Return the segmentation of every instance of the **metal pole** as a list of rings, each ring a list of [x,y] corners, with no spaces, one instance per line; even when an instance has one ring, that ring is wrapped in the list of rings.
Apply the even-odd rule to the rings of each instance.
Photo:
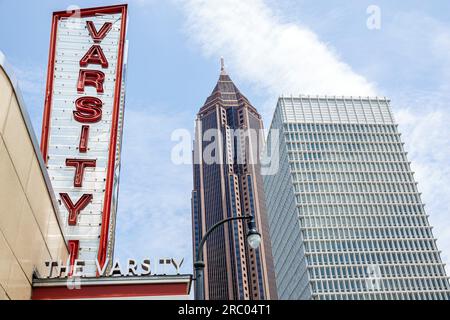
[[[198,247],[196,256],[196,260],[194,264],[195,276],[195,300],[204,300],[204,270],[205,264],[203,261],[203,247],[207,239],[212,232],[220,226],[230,221],[239,220],[247,220],[254,221],[254,216],[240,216],[238,217],[234,217],[225,219],[217,223],[209,229],[203,237]]]
[[[204,270],[205,264],[202,262],[197,262],[194,264],[195,272],[195,300],[204,300]]]

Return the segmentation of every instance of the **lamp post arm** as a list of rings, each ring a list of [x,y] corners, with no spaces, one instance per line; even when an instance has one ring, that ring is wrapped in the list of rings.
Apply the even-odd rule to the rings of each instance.
[[[205,263],[201,260],[203,260],[203,247],[206,241],[210,234],[220,226],[228,222],[238,220],[249,220],[248,224],[251,231],[256,232],[254,217],[251,215],[247,215],[245,216],[233,217],[225,219],[219,222],[214,225],[206,232],[201,241],[197,249],[196,260],[194,263],[195,275],[195,287],[196,285],[195,294],[195,300],[204,300],[204,291],[203,282]]]
[[[253,219],[253,216],[241,216],[237,217],[233,217],[225,219],[217,223],[210,228],[203,237],[201,241],[197,250],[196,261],[197,262],[198,262],[202,261],[203,255],[203,247],[207,239],[212,232],[220,226],[230,221],[241,220],[248,220]]]

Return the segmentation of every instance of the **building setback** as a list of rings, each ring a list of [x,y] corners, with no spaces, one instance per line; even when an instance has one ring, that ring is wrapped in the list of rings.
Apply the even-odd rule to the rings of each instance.
[[[263,127],[262,120],[257,111],[240,92],[225,71],[222,64],[222,71],[218,82],[212,93],[198,113],[196,121],[196,135],[194,145],[194,189],[192,193],[192,209],[194,258],[203,234],[218,221],[229,217],[254,214],[258,229],[262,236],[261,246],[255,250],[248,247],[245,237],[246,233],[246,224],[239,221],[232,222],[215,231],[208,240],[204,249],[205,273],[205,299],[242,300],[276,299],[277,297],[269,235],[268,231],[262,179],[259,164],[253,164],[248,161],[237,161],[232,145],[236,146],[239,136],[233,135],[233,130],[251,128],[257,130]],[[215,163],[208,162],[201,156],[212,142],[202,139],[209,129],[217,130],[217,146],[215,152],[220,160]],[[258,147],[258,141],[250,138],[247,145],[248,151]]]
[[[58,212],[58,206],[52,187],[24,101],[12,68],[0,50],[0,300],[26,300],[31,298],[33,281],[38,276],[45,273],[46,268],[44,263],[49,259],[66,261],[69,256],[69,249],[62,229]]]
[[[384,98],[340,97],[319,97],[299,96],[279,99],[271,127],[280,131],[271,131],[268,140],[274,133],[280,137],[279,171],[275,174],[264,176],[264,184],[267,201],[269,227],[272,244],[278,292],[280,299],[450,299],[450,291],[448,279],[426,214],[417,187],[398,129],[390,109],[390,101]]]

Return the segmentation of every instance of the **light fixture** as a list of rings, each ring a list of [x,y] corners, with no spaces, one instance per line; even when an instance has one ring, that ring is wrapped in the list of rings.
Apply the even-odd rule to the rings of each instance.
[[[248,232],[247,239],[248,243],[251,248],[254,249],[258,248],[260,246],[261,240],[261,235],[255,230],[251,230]]]
[[[260,245],[262,240],[261,235],[257,230],[255,221],[254,216],[250,215],[245,216],[240,216],[230,217],[225,219],[218,222],[209,229],[205,234],[199,244],[197,250],[196,259],[194,263],[195,277],[195,300],[204,300],[204,285],[203,279],[205,264],[203,260],[203,247],[207,239],[214,230],[226,223],[232,221],[241,220],[247,220],[247,237],[248,245],[253,249],[257,249]]]
[[[249,246],[253,249],[255,249],[259,247],[261,242],[261,236],[259,232],[258,232],[256,228],[256,224],[253,215],[248,221],[248,228],[247,239]]]

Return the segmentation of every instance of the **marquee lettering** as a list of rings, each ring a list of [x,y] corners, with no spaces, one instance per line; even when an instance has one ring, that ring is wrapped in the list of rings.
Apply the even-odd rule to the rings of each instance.
[[[96,27],[92,21],[87,21],[86,23],[88,31],[95,43],[100,43],[105,37],[112,28],[112,23],[108,22],[103,25],[99,31],[97,31]]]
[[[102,117],[102,110],[103,102],[99,98],[93,97],[81,97],[75,101],[75,105],[76,111],[73,111],[74,119],[79,122],[84,123],[95,123],[100,121]]]
[[[77,87],[77,91],[80,93],[84,93],[85,88],[86,86],[90,86],[96,88],[98,94],[99,93],[103,93],[104,91],[104,87],[103,87],[105,79],[105,75],[103,72],[96,70],[92,70],[82,69],[79,73],[78,83]]]
[[[108,62],[103,52],[102,48],[98,45],[93,45],[88,51],[85,55],[80,61],[80,67],[87,67],[89,63],[90,64],[97,64],[102,66],[102,68],[108,68]]]
[[[84,172],[86,168],[95,168],[96,166],[96,160],[90,159],[66,159],[66,166],[71,167],[75,167],[74,186],[75,187],[82,187]]]
[[[80,39],[86,43],[87,50],[79,61],[79,72],[76,86],[73,93],[84,94],[87,87],[94,88],[98,95],[104,94],[105,90],[106,72],[109,77],[113,77],[111,72],[89,69],[85,69],[92,65],[97,65],[107,70],[110,66],[107,56],[101,45],[105,40],[107,36],[113,29],[113,22],[106,22],[97,26],[93,23],[96,19],[94,15],[91,21],[86,21],[86,27],[89,37]],[[78,149],[79,154],[87,154],[95,146],[94,142],[88,149],[91,126],[102,121],[104,102],[98,97],[88,95],[75,98],[74,100],[73,120],[81,124],[81,131],[79,136]],[[78,221],[78,217],[89,205],[92,201],[97,191],[89,191],[85,193],[83,189],[77,189],[78,194],[83,194],[74,204],[73,194],[63,193],[59,194],[61,201],[68,211],[68,226],[76,226]],[[86,168],[92,168],[95,170],[97,163],[97,159],[78,159],[76,155],[71,158],[65,158],[65,166],[75,169],[73,184],[74,188],[83,188],[84,176]],[[78,266],[82,266],[83,262],[77,260],[79,256],[80,244],[80,240],[71,240],[68,242],[70,253],[70,269],[62,267],[58,272],[60,274],[65,272],[69,276],[77,274],[77,269],[73,269],[74,263]],[[104,274],[106,266],[102,264],[96,272]],[[120,43],[110,41],[107,45],[120,46]],[[143,272],[151,267],[143,262]],[[116,59],[116,55],[108,55],[109,59]],[[104,123],[100,123],[102,128],[108,125]],[[50,268],[56,264],[53,262]],[[109,86],[107,90],[112,90]]]
[[[70,197],[67,193],[60,193],[60,196],[62,201],[67,209],[69,213],[68,220],[68,224],[72,226],[76,225],[78,216],[82,210],[86,208],[87,206],[91,201],[93,197],[92,194],[84,194],[74,205]]]
[[[86,153],[87,151],[88,142],[89,134],[90,127],[87,125],[83,125],[81,129],[81,133],[79,147],[79,152],[82,153]]]

